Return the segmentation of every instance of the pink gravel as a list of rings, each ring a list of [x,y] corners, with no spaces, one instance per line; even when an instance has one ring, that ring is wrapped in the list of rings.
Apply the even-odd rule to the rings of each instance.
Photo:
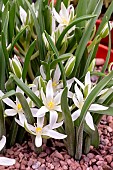
[[[6,152],[5,156],[10,157],[16,159],[16,164],[13,166],[8,167],[0,166],[0,170],[113,170],[113,117],[111,116],[103,116],[103,118],[100,123],[99,127],[100,141],[99,149],[94,149],[96,148],[91,147],[90,152],[86,155],[82,155],[81,161],[77,161],[72,158],[68,155],[66,150],[64,144],[62,143],[58,140],[54,141],[52,139],[52,146],[46,146],[44,143],[43,147],[43,151],[38,155],[34,153],[32,144],[30,141],[26,142],[26,141],[21,145],[17,144],[13,147],[9,149],[6,150]]]

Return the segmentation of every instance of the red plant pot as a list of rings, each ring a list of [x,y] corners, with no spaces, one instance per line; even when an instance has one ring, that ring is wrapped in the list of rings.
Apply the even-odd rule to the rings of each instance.
[[[105,60],[106,60],[107,55],[108,51],[108,47],[102,44],[99,44],[98,49],[96,56],[96,58],[101,58]],[[109,63],[113,62],[113,50],[111,50],[110,58]]]
[[[104,38],[103,38],[100,43],[108,46],[109,36],[108,36]],[[113,50],[113,28],[111,31],[111,44]],[[96,23],[96,28],[97,30],[100,24],[101,24],[101,20],[97,20]]]

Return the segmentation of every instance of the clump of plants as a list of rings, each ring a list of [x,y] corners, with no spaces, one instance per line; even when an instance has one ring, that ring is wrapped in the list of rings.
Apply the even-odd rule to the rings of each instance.
[[[23,0],[2,0],[0,3],[0,64],[1,71],[0,76],[0,139],[4,138],[5,135],[7,139],[7,148],[13,145],[17,142],[22,143],[25,139],[26,133],[29,133],[34,144],[34,149],[38,154],[41,150],[42,144],[50,138],[58,139],[62,139],[61,142],[64,142],[68,152],[71,156],[78,160],[81,158],[82,153],[88,153],[91,145],[98,148],[99,144],[99,140],[98,125],[103,115],[113,115],[113,106],[112,102],[113,98],[113,92],[112,88],[113,82],[113,72],[109,68],[109,72],[106,76],[105,71],[108,67],[111,47],[111,38],[110,31],[113,26],[109,19],[113,11],[113,1],[109,6],[102,20],[102,22],[97,32],[95,34],[95,23],[101,12],[103,4],[103,0],[86,0],[88,1],[79,0],[76,8],[75,9],[69,0],[58,0],[54,5],[54,1],[43,0],[33,3],[29,0],[21,1]],[[100,40],[109,34],[109,49],[104,66],[101,72],[94,71],[96,54]],[[93,85],[90,77],[94,75],[98,75],[99,77],[98,81]]]

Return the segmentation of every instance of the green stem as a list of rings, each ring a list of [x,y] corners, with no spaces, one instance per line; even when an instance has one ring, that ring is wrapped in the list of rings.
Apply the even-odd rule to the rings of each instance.
[[[89,135],[86,135],[84,147],[84,154],[85,154],[89,153],[90,149],[91,139]]]
[[[77,127],[76,130],[76,148],[75,159],[80,160],[82,153],[83,139],[83,134],[84,124],[83,122],[79,129]]]

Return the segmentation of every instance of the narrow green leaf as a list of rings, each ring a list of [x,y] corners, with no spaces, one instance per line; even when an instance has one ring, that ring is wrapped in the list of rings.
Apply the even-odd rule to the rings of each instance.
[[[3,90],[5,89],[5,60],[4,55],[2,50],[1,43],[0,44],[0,69],[1,67],[0,76],[0,89]]]
[[[35,39],[30,46],[26,55],[25,58],[23,69],[22,74],[22,78],[24,82],[27,74],[27,73],[29,65],[30,59],[35,47],[36,41]]]
[[[81,60],[87,44],[91,35],[93,28],[97,18],[98,18],[99,14],[100,14],[103,3],[102,0],[99,0],[98,3],[98,4],[93,14],[94,15],[96,14],[97,16],[89,21],[89,22],[86,28],[79,44],[75,53],[76,58],[77,56],[76,60],[75,67],[73,71],[72,76],[75,76],[77,74],[79,65],[80,65]]]
[[[35,122],[30,109],[25,97],[24,98],[23,94],[19,93],[16,93],[16,95],[18,99],[19,100],[23,110],[26,118],[29,123],[32,124]]]
[[[4,134],[5,136],[5,126],[4,113],[3,104],[1,100],[0,101],[0,140]]]
[[[32,15],[34,21],[34,25],[35,27],[38,39],[38,43],[40,58],[42,60],[44,60],[45,56],[45,47],[42,37],[42,32],[40,31],[43,31],[39,29],[41,29],[35,14],[29,2],[27,1],[29,0],[25,0],[26,3]],[[40,3],[42,3],[41,0]]]
[[[75,134],[74,125],[72,120],[70,111],[68,106],[68,102],[67,95],[68,89],[66,86],[65,89],[63,91],[61,98],[61,104],[62,112],[64,117],[65,131],[67,135],[67,139],[66,137],[67,143],[67,147],[68,153],[72,156],[74,156],[75,152]]]
[[[10,56],[11,56],[13,49],[15,45],[21,36],[26,30],[26,28],[30,27],[27,25],[23,28],[22,29],[16,36],[13,41],[11,45],[10,52]]]
[[[55,67],[57,63],[61,61],[63,61],[69,58],[71,58],[69,57],[73,55],[71,53],[67,53],[65,54],[64,54],[60,56],[59,57],[59,58],[52,61],[50,65],[51,70],[53,67],[54,69],[54,65]]]
[[[9,60],[9,56],[6,46],[6,38],[5,40],[4,32],[2,30],[1,40],[2,48],[4,55],[5,59],[6,69],[7,77],[9,75],[10,67]]]
[[[76,12],[76,18],[83,16],[87,14],[87,6],[88,8],[87,4],[87,0],[86,1],[80,0],[79,0],[77,5]],[[84,27],[85,25],[85,21],[81,22],[77,24],[75,24],[79,27]],[[81,9],[82,9],[82,10],[81,11]]]
[[[16,10],[16,6],[15,2],[16,1],[12,2],[12,4],[11,8],[9,12],[9,41],[11,44],[12,40],[14,33],[15,20]]]
[[[58,50],[59,50],[63,39],[66,34],[70,28],[71,28],[78,23],[82,22],[82,21],[91,19],[92,18],[96,17],[96,15],[88,15],[84,16],[77,18],[66,27],[61,34],[57,41],[56,46]]]
[[[36,105],[36,107],[37,105],[39,109],[42,105],[42,103],[40,99],[33,93],[31,89],[28,89],[30,88],[26,85],[18,78],[14,75],[11,75],[11,76],[14,80],[17,85],[23,90],[28,97],[30,97],[30,98]]]
[[[58,59],[59,57],[59,53],[53,42],[51,38],[45,30],[45,35],[50,45],[50,46],[55,54],[55,59]],[[63,81],[63,83],[64,87],[65,87],[67,83],[66,82],[66,77],[64,68],[62,63],[61,62],[57,63],[59,64],[59,69],[60,67],[61,74]]]

